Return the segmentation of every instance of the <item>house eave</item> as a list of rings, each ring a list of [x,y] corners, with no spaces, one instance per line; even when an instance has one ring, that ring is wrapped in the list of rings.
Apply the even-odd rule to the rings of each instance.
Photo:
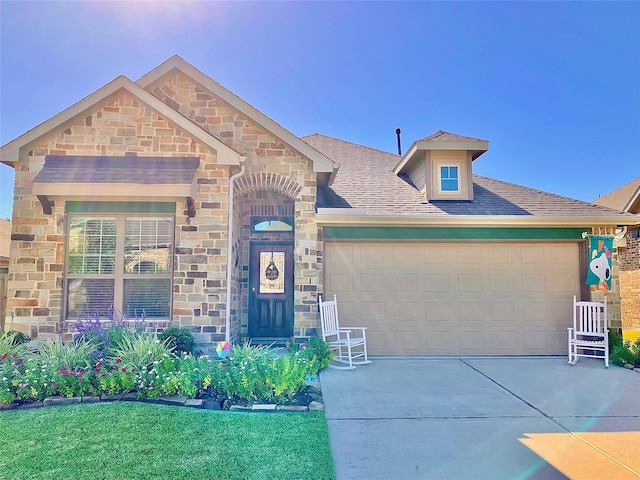
[[[398,163],[394,168],[394,172],[397,176],[410,161],[413,157],[417,151],[417,146],[415,141],[402,157]]]
[[[640,186],[639,186],[626,204],[622,210],[626,212],[633,213],[636,209],[640,209]]]
[[[418,152],[430,150],[447,150],[472,151],[472,160],[475,160],[489,149],[489,142],[484,140],[470,141],[445,141],[419,140],[414,142],[402,157],[394,169],[396,175],[402,172],[406,166]]]
[[[640,225],[640,218],[603,216],[557,216],[553,217],[517,216],[457,216],[441,215],[437,216],[395,215],[372,215],[363,213],[361,209],[351,214],[333,212],[337,209],[327,209],[319,208],[316,217],[316,221],[320,226],[349,225],[387,226],[437,226],[441,227],[452,226],[461,226],[470,227],[474,226],[513,227],[551,227],[555,226],[572,227],[611,226]]]
[[[130,201],[134,198],[148,201],[162,199],[162,201],[183,199],[187,197],[195,197],[197,189],[195,185],[181,184],[147,184],[121,183],[106,183],[102,184],[90,183],[34,183],[32,193],[36,196],[45,196],[51,199],[59,199],[70,200],[87,199],[104,201],[109,200]]]
[[[181,72],[198,83],[204,88],[212,92],[254,122],[286,143],[294,149],[311,160],[313,165],[313,172],[319,172],[334,173],[334,162],[306,143],[277,123],[190,64],[180,57],[175,55],[137,80],[136,84],[145,89],[167,75],[175,72]]]

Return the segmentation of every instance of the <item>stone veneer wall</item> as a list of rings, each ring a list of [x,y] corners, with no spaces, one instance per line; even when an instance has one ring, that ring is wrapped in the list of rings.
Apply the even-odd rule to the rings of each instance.
[[[640,328],[640,237],[633,238],[633,230],[638,232],[640,228],[630,230],[626,236],[627,248],[620,248],[619,256],[620,276],[620,284],[622,328]]]
[[[216,164],[216,153],[172,125],[128,94],[124,94],[89,116],[35,147],[16,163],[15,201],[9,274],[7,317],[15,313],[14,327],[37,337],[57,337],[61,317],[64,256],[64,201],[56,201],[51,215],[44,215],[40,204],[32,193],[32,181],[43,165],[46,155],[133,156],[198,156],[202,162],[197,174],[196,218],[188,218],[181,202],[177,203],[174,268],[173,319],[177,324],[191,328],[202,347],[212,349],[217,341],[224,338],[227,301],[230,300],[234,329],[238,324],[241,272],[237,266],[232,273],[232,299],[226,299],[226,285],[229,166]],[[180,73],[152,87],[152,93],[168,105],[247,157],[245,178],[268,179],[260,187],[279,191],[287,182],[296,184],[295,209],[295,335],[304,335],[317,325],[316,293],[320,280],[318,272],[318,230],[315,220],[316,176],[308,159],[234,110],[227,104]]]
[[[200,158],[201,165],[197,172],[198,191],[196,201],[197,217],[188,219],[182,202],[177,203],[174,271],[174,321],[180,325],[192,327],[199,341],[206,344],[224,338],[226,252],[229,166],[216,165],[216,154],[162,118],[126,93],[84,119],[30,150],[16,165],[15,198],[9,273],[7,318],[15,314],[12,327],[26,332],[34,338],[57,337],[62,311],[64,248],[64,201],[56,201],[51,215],[44,215],[39,201],[31,194],[33,179],[43,166],[46,155],[131,156],[192,156]]]
[[[311,161],[236,111],[224,101],[193,82],[183,74],[179,73],[167,77],[156,85],[150,85],[149,90],[162,101],[243,155],[247,156],[245,175],[236,181],[238,185],[247,182],[257,188],[286,193],[293,183],[299,191],[295,197],[295,286],[294,301],[295,307],[294,332],[296,336],[303,336],[318,326],[317,301],[317,290],[320,283],[317,253],[319,249],[318,230],[315,220],[315,210],[317,186],[316,175],[313,171]],[[237,190],[238,194],[249,190],[246,186]]]

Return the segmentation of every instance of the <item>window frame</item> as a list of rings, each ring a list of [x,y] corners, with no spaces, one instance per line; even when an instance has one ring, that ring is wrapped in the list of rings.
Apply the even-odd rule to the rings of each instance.
[[[456,194],[461,192],[460,183],[461,182],[460,167],[458,164],[439,164],[439,192],[443,194]],[[443,185],[443,181],[448,180],[450,181],[455,179],[448,176],[445,178],[443,174],[443,169],[447,169],[447,174],[450,175],[452,167],[456,169],[456,178],[455,176],[456,185],[456,189],[445,189]]]
[[[290,233],[295,231],[295,221],[294,217],[288,216],[251,216],[251,231],[254,233]],[[266,222],[279,222],[285,224],[290,228],[287,229],[257,229],[256,227],[261,224]]]
[[[113,279],[114,283],[113,303],[112,307],[129,319],[129,313],[124,305],[125,289],[125,281],[131,279],[169,279],[168,317],[149,317],[150,321],[156,321],[171,320],[173,313],[174,251],[176,236],[176,218],[175,213],[154,212],[150,213],[144,212],[111,213],[100,211],[75,211],[65,213],[65,240],[63,277],[61,321],[71,321],[77,318],[69,314],[69,282],[78,279]],[[100,220],[107,219],[115,219],[116,225],[115,263],[111,274],[90,273],[74,273],[69,271],[70,261],[70,237],[72,221],[75,218],[83,218]],[[170,233],[168,249],[168,262],[166,273],[125,273],[125,256],[126,220],[144,218],[170,221]],[[102,321],[108,320],[107,315],[99,314]]]

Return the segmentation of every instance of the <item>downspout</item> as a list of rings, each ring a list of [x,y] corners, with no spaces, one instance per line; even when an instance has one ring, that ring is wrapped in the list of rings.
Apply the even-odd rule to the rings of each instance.
[[[230,322],[231,290],[233,250],[234,197],[234,186],[235,180],[245,174],[245,163],[246,157],[240,157],[241,167],[239,172],[231,176],[229,182],[229,201],[228,226],[227,269],[227,288],[226,293],[227,305],[225,319],[225,339],[228,343],[230,339]]]

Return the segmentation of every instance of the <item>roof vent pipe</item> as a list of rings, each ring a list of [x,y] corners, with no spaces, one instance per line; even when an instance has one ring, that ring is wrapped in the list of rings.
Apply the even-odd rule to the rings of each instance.
[[[401,141],[400,137],[401,133],[401,129],[399,128],[398,127],[395,131],[397,138],[397,143],[398,155],[402,155],[401,146]]]

